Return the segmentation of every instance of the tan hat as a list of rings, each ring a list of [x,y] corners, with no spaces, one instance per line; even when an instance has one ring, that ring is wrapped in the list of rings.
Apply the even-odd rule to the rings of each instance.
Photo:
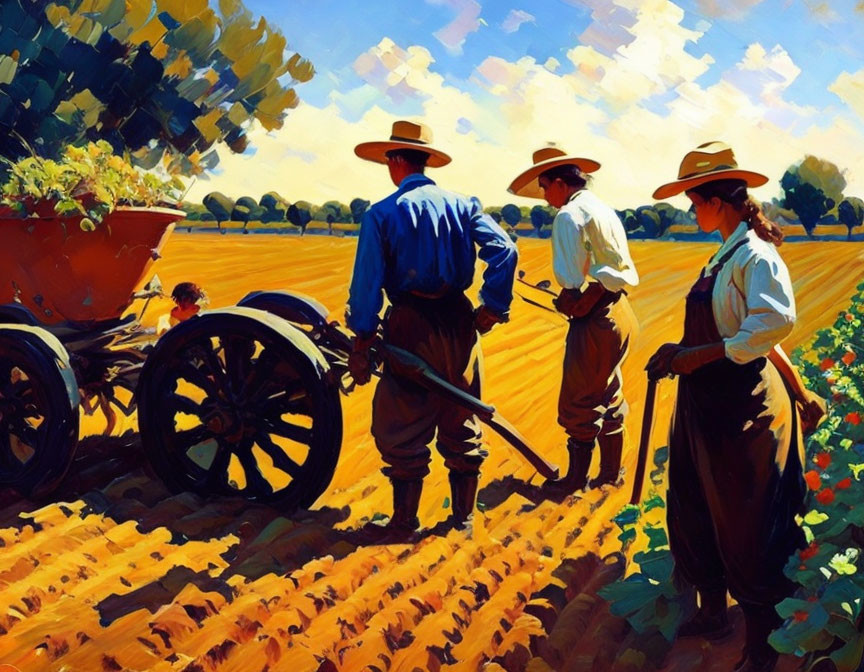
[[[734,179],[745,181],[748,187],[756,187],[764,185],[769,181],[768,177],[759,173],[739,169],[731,147],[722,142],[712,141],[701,145],[694,150],[686,154],[680,165],[678,177],[676,181],[662,185],[653,194],[654,199],[662,199],[670,197],[711,181]]]
[[[425,152],[430,156],[426,165],[430,167],[441,167],[451,162],[451,157],[445,153],[431,147],[432,139],[432,131],[424,124],[401,120],[393,123],[391,136],[389,141],[377,141],[361,143],[355,147],[355,154],[363,159],[383,164],[387,163],[386,152],[398,149],[407,149]]]
[[[549,146],[533,152],[533,165],[515,178],[507,190],[511,193],[520,196],[543,199],[544,195],[538,181],[540,174],[552,168],[564,165],[575,165],[584,173],[590,173],[599,169],[601,164],[590,159],[571,156],[556,146]]]

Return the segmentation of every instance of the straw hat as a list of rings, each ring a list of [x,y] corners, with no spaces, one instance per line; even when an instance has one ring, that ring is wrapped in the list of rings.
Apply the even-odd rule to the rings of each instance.
[[[687,153],[681,163],[677,180],[663,185],[653,192],[653,198],[658,200],[670,197],[711,181],[733,179],[745,181],[748,187],[758,187],[768,182],[769,178],[759,173],[739,169],[732,149],[723,142],[716,141],[706,143]]]
[[[361,143],[355,147],[355,154],[360,158],[378,163],[387,164],[386,152],[398,149],[407,149],[426,152],[429,156],[426,166],[431,167],[441,167],[451,162],[451,157],[443,152],[432,147],[432,131],[424,124],[401,120],[393,123],[391,136],[389,141],[377,141]]]
[[[533,165],[515,178],[508,189],[511,194],[532,198],[543,198],[544,194],[539,185],[538,178],[544,172],[552,168],[563,165],[575,165],[584,173],[590,173],[600,169],[600,163],[590,159],[571,156],[556,146],[549,146],[533,152]]]

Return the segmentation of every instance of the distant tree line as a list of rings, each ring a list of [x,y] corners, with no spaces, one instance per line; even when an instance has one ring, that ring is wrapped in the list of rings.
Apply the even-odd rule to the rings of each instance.
[[[813,237],[817,226],[842,225],[848,229],[847,239],[851,239],[853,229],[864,224],[864,199],[843,195],[847,183],[842,171],[829,161],[809,155],[785,171],[780,181],[784,196],[762,204],[765,215],[781,224],[801,224],[808,236]],[[189,203],[183,206],[189,221],[215,222],[223,233],[222,223],[230,221],[243,223],[243,232],[248,233],[249,222],[260,222],[266,225],[289,224],[299,229],[301,236],[312,221],[328,223],[328,233],[333,234],[334,224],[360,224],[370,205],[370,200],[355,198],[347,205],[334,200],[318,205],[302,200],[291,203],[277,193],[270,191],[257,200],[246,195],[234,200],[220,192],[213,192],[204,197],[202,204]],[[629,237],[647,239],[671,237],[677,232],[692,232],[697,224],[692,210],[682,210],[664,201],[616,211]],[[485,208],[485,212],[503,226],[513,238],[530,230],[536,237],[550,237],[556,210],[548,205],[520,206],[510,203]]]
[[[221,224],[230,221],[243,223],[243,232],[248,233],[249,222],[260,222],[264,224],[289,224],[297,227],[302,235],[311,221],[327,222],[331,235],[335,223],[350,223],[359,224],[370,204],[368,200],[356,198],[346,205],[334,200],[319,206],[302,200],[291,203],[276,192],[271,191],[261,196],[258,201],[248,196],[243,196],[235,200],[220,192],[211,192],[204,197],[202,204],[187,203],[182,206],[189,221],[215,222],[222,233],[226,233]]]

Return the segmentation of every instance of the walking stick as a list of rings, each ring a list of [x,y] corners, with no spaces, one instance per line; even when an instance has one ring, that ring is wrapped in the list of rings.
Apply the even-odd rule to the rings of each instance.
[[[652,429],[657,383],[657,379],[649,378],[648,383],[643,414],[641,434],[632,494],[630,504],[638,505],[640,501],[645,472]]]

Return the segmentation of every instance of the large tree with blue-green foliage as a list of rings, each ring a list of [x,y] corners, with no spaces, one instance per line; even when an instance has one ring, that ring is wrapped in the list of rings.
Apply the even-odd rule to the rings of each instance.
[[[239,0],[220,0],[216,9],[205,0],[4,0],[0,4],[0,156],[13,160],[32,153],[55,159],[66,145],[105,138],[119,155],[128,151],[133,161],[146,169],[162,163],[173,173],[196,174],[217,164],[216,144],[223,143],[237,153],[247,148],[247,131],[254,120],[269,130],[280,128],[287,111],[299,102],[294,86],[313,77],[312,64],[289,51],[284,36],[263,19],[255,19]]]

